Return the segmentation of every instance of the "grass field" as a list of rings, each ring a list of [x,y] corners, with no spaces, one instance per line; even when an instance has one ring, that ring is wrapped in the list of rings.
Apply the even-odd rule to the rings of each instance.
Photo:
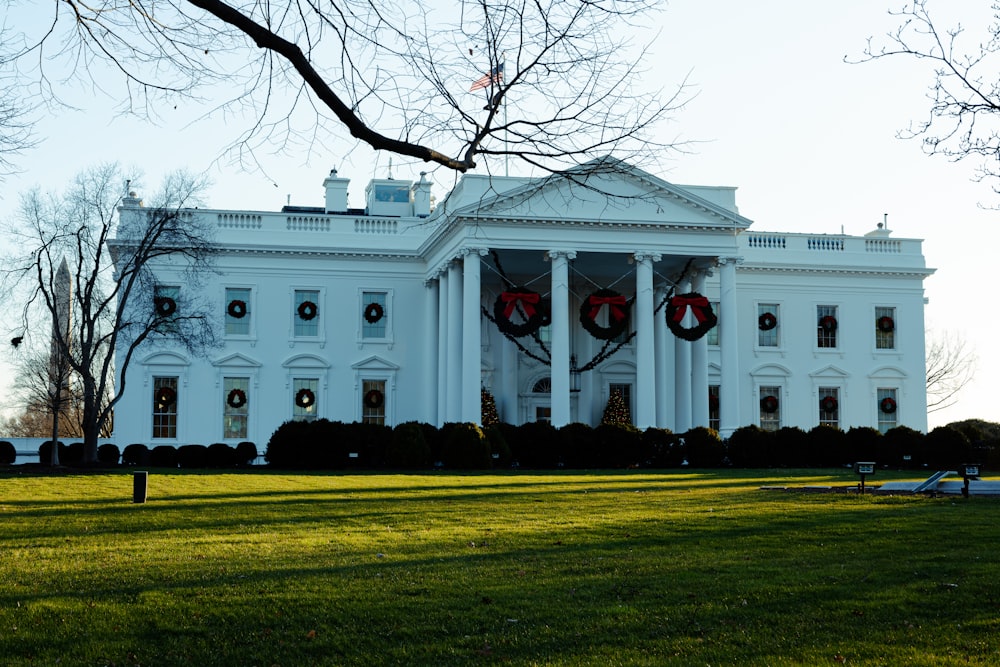
[[[14,470],[0,474],[0,664],[19,665],[522,665],[1000,665],[1000,499],[900,497],[760,491],[765,484],[853,484],[851,471],[737,471],[378,475],[248,473],[208,474],[150,471],[148,503],[132,504],[132,475],[122,472],[37,477]],[[869,482],[917,477],[882,472]]]

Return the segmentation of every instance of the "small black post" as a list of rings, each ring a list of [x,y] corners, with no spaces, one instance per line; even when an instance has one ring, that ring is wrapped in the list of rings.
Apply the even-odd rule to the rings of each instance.
[[[133,503],[145,503],[147,497],[148,477],[148,472],[144,471],[135,471],[133,479]]]

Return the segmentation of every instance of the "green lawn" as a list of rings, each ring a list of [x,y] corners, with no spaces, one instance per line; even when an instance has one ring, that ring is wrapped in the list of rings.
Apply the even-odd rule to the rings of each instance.
[[[132,504],[132,477],[129,473],[35,476],[0,472],[0,664],[8,665],[470,665],[905,665],[1000,665],[1000,499],[900,497],[760,491],[765,484],[853,484],[851,471],[738,471],[373,475],[248,473],[206,474],[151,471],[148,504]],[[869,483],[916,476],[879,473]]]

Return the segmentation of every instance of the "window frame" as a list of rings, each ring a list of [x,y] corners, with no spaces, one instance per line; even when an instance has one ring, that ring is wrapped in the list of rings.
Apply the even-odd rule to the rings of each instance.
[[[325,344],[325,309],[325,288],[312,286],[291,286],[290,291],[290,341],[295,342],[315,342]],[[316,334],[304,334],[298,332],[298,322],[308,323],[312,321],[301,319],[298,314],[299,305],[309,299],[298,300],[301,293],[311,293],[316,295],[314,302],[317,306],[316,323]]]
[[[253,286],[241,285],[225,285],[223,289],[223,304],[224,334],[225,338],[233,340],[248,340],[254,338],[256,321],[253,315],[255,308],[255,295],[256,291]],[[228,313],[229,303],[235,299],[242,300],[246,303],[246,313],[243,318],[234,318]],[[247,329],[245,333],[231,332],[229,328],[231,324],[245,324]],[[246,292],[246,299],[230,293],[235,291]]]
[[[180,410],[179,405],[181,394],[179,390],[181,384],[179,375],[158,375],[152,375],[152,392],[150,396],[152,403],[151,416],[151,440],[178,440]],[[163,387],[170,387],[174,392],[174,400],[167,410],[157,411],[156,393]],[[159,429],[166,429],[168,434],[163,434]],[[164,424],[162,420],[167,420]]]
[[[291,393],[290,397],[291,405],[291,420],[311,422],[318,419],[320,413],[319,408],[321,404],[321,377],[308,377],[300,375],[296,375],[291,378]],[[298,392],[303,389],[308,389],[313,392],[314,400],[312,405],[308,407],[302,407],[297,404],[296,399]]]
[[[759,350],[771,351],[781,349],[781,331],[782,327],[781,314],[781,304],[776,302],[756,302],[756,318],[754,324],[757,335],[755,341],[755,348]],[[776,319],[776,326],[767,332],[759,328],[759,320],[762,315],[769,312],[774,315]],[[762,340],[766,337],[774,340],[773,344],[767,344]]]
[[[884,332],[880,330],[878,324],[881,317],[888,316],[892,318],[894,326],[897,321],[897,314],[898,310],[896,306],[890,306],[876,305],[874,308],[874,327],[875,331],[874,344],[875,351],[879,353],[894,352],[898,351],[898,340],[896,334],[896,326],[891,332]],[[887,346],[883,345],[888,342]]]
[[[889,430],[899,425],[899,387],[878,387],[876,390],[875,403],[877,429],[884,434]],[[886,398],[890,398],[896,403],[896,410],[891,413],[886,413],[881,410],[881,401]]]
[[[358,316],[357,343],[362,346],[366,344],[387,345],[390,350],[394,343],[394,289],[381,287],[363,287],[358,288],[357,298],[358,302],[357,312]],[[384,334],[380,336],[370,336],[366,333],[367,327],[371,326],[367,322],[364,317],[364,311],[370,301],[369,295],[381,295],[385,298],[382,306],[384,310]]]
[[[840,387],[834,386],[819,386],[817,392],[817,405],[818,424],[822,426],[828,426],[840,429],[841,403]],[[826,411],[822,409],[822,401],[826,396],[831,396],[835,399],[837,407],[832,411]]]
[[[757,393],[758,397],[757,402],[758,424],[762,430],[777,432],[782,426],[782,412],[784,400],[782,389],[782,385],[766,385],[760,384]],[[775,396],[778,400],[778,405],[775,413],[765,413],[760,403],[765,397],[770,395]]]
[[[249,434],[250,406],[251,394],[250,396],[251,376],[236,376],[223,376],[222,387],[222,402],[223,406],[222,419],[222,439],[227,440],[237,439],[246,440]],[[235,389],[239,389],[243,391],[247,399],[243,406],[235,408],[228,403],[229,393]],[[231,419],[240,421],[242,425],[242,431],[233,434],[228,427]]]
[[[836,352],[840,350],[840,339],[839,334],[842,324],[840,318],[839,306],[835,304],[817,304],[815,311],[817,337],[815,347],[818,351],[823,351]],[[837,323],[837,327],[831,332],[824,331],[818,322],[828,315],[832,315],[835,319]]]

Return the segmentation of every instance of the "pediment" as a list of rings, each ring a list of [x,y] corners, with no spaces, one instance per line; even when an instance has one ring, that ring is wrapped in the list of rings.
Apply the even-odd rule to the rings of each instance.
[[[162,351],[149,354],[141,360],[141,364],[145,366],[185,366],[190,365],[190,360],[183,355],[173,352]]]
[[[619,160],[604,158],[546,178],[527,180],[520,186],[495,194],[470,195],[484,189],[469,187],[468,201],[456,202],[459,208],[452,213],[457,217],[516,221],[520,223],[549,222],[588,224],[627,224],[672,227],[740,230],[748,227],[752,222],[735,211],[733,189],[675,185]]]
[[[790,369],[782,365],[773,363],[769,363],[767,364],[763,364],[750,371],[750,375],[756,377],[787,377],[793,375]]]
[[[907,376],[906,372],[901,368],[893,366],[882,366],[875,369],[869,374],[869,378],[874,379],[905,379]]]
[[[258,368],[262,366],[261,363],[241,353],[234,353],[215,360],[211,363],[217,367],[244,368]]]
[[[849,373],[833,365],[828,365],[810,373],[810,377],[819,378],[849,378]]]
[[[351,368],[356,370],[379,371],[395,371],[399,370],[399,366],[376,355],[372,355],[356,363],[352,364]]]
[[[330,368],[330,363],[325,359],[317,355],[307,353],[295,355],[286,359],[282,364],[283,368]]]

